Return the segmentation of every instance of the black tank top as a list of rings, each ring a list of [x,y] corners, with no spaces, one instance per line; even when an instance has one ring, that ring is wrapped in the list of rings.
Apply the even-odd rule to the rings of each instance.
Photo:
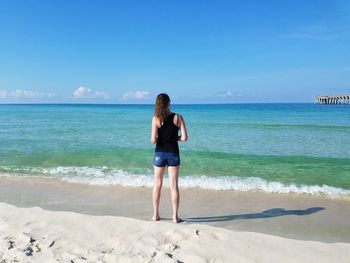
[[[158,136],[155,151],[164,152],[168,152],[179,153],[178,139],[178,135],[179,127],[175,125],[173,121],[174,119],[175,113],[172,113],[168,115],[164,121],[162,126],[158,129]]]

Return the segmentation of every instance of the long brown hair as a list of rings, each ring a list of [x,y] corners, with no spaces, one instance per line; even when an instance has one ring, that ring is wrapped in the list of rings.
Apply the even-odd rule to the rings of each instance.
[[[169,105],[170,101],[170,97],[165,93],[161,93],[156,97],[155,108],[155,116],[159,119],[161,126],[167,116],[170,112]]]

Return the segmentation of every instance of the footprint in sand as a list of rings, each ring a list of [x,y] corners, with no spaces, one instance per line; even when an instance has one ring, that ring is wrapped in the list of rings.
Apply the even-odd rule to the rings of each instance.
[[[226,235],[225,235],[221,233],[212,233],[211,235],[214,239],[219,240],[226,240],[227,239]]]
[[[30,237],[30,241],[29,241],[31,244],[32,246],[33,244],[36,240],[32,237]]]
[[[11,240],[9,240],[8,243],[9,243],[8,250],[9,250],[15,247],[15,242]]]
[[[174,252],[177,248],[178,250],[179,246],[173,243],[167,243],[165,244],[160,246],[159,249],[160,251],[169,252]]]
[[[203,237],[207,236],[216,240],[226,240],[227,238],[224,234],[212,232],[212,233],[205,231],[204,232],[197,229],[196,231],[195,229],[195,236],[199,237],[201,236],[205,236]]]
[[[155,262],[170,263],[178,263],[179,261],[175,259],[174,258],[172,254],[170,253],[160,252],[156,254],[152,259],[153,260],[155,260]]]
[[[170,243],[177,243],[181,241],[185,238],[185,234],[182,232],[176,229],[169,231],[165,234],[164,238],[164,242],[165,244]]]

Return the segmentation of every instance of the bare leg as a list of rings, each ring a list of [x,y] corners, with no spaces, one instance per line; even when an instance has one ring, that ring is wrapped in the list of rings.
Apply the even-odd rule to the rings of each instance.
[[[179,217],[178,216],[179,201],[180,199],[178,185],[178,179],[180,166],[169,166],[168,169],[169,179],[171,194],[173,210],[173,222],[175,223],[179,223],[180,221]]]
[[[152,218],[154,221],[158,221],[159,219],[159,208],[161,192],[163,181],[165,167],[160,167],[154,166],[155,184],[154,183],[153,194],[153,203],[154,213]]]

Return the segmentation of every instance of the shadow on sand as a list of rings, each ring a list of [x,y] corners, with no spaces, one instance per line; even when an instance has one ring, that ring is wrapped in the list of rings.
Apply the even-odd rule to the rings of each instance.
[[[322,207],[312,207],[304,210],[286,210],[282,208],[275,208],[263,211],[258,213],[254,213],[234,215],[215,216],[207,217],[198,217],[186,218],[182,218],[183,221],[188,222],[212,222],[225,221],[243,219],[251,219],[268,218],[284,216],[291,215],[296,215],[300,216],[312,214],[320,211],[326,209]]]

